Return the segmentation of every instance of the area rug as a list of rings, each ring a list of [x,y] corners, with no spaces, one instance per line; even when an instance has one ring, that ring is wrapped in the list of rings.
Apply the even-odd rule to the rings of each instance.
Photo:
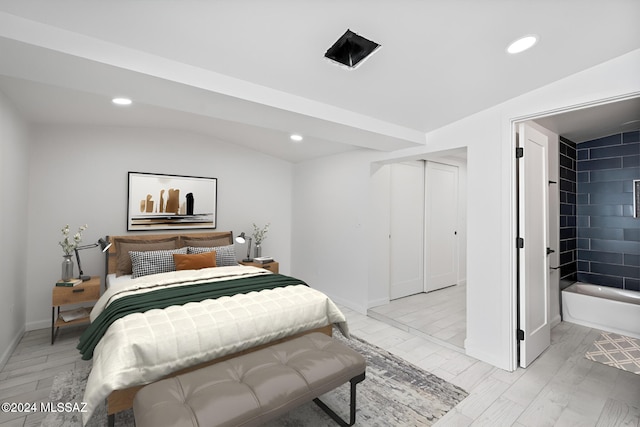
[[[596,340],[587,352],[585,357],[591,360],[640,375],[640,340],[617,334],[605,332]]]
[[[456,386],[407,362],[400,358],[382,349],[355,337],[347,340],[337,334],[335,338],[355,349],[367,359],[366,379],[357,388],[357,426],[429,426],[433,424],[467,396],[467,392]],[[294,410],[282,417],[267,423],[267,427],[335,427],[336,423],[316,405],[310,402]],[[81,402],[90,367],[62,373],[55,378],[50,395],[50,402]],[[345,419],[349,419],[349,385],[346,384],[320,397],[323,401]],[[42,423],[42,427],[81,427],[81,417],[79,413],[60,413],[49,413]],[[99,407],[87,425],[91,427],[102,427],[107,425],[106,406]],[[134,427],[133,411],[129,410],[116,415],[116,427]]]

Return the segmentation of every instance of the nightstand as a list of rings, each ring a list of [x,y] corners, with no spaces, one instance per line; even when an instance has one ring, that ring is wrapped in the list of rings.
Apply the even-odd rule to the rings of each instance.
[[[59,327],[65,327],[89,322],[89,309],[85,315],[66,322],[62,317],[61,306],[72,305],[91,302],[96,302],[100,296],[100,288],[101,282],[100,277],[94,276],[78,285],[70,287],[60,286],[54,286],[52,293],[52,315],[51,338],[51,343],[53,346]]]
[[[265,269],[277,274],[279,273],[279,263],[275,261],[267,263],[259,263],[251,261],[252,262],[242,261],[241,260],[240,264],[248,266],[252,266]]]

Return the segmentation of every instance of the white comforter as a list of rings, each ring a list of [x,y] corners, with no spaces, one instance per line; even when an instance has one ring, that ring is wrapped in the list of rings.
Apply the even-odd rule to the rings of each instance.
[[[345,316],[324,293],[302,285],[296,285],[204,301],[128,315],[114,322],[97,345],[94,352],[92,369],[87,382],[83,401],[87,403],[87,412],[83,414],[83,423],[86,424],[94,410],[112,391],[155,381],[172,372],[248,348],[311,329],[334,323],[339,326],[343,334],[348,335]],[[133,292],[147,292],[149,287],[182,285],[195,281],[205,282],[272,273],[253,267],[236,266],[167,273],[133,279],[128,285],[120,284],[107,290],[90,313],[92,321],[111,301]]]

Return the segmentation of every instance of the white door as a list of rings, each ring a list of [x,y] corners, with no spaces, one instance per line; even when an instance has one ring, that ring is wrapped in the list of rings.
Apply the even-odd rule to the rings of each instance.
[[[395,299],[422,292],[424,277],[423,273],[424,233],[424,161],[391,164],[390,184],[390,299]]]
[[[523,241],[518,242],[519,248],[518,262],[519,296],[519,317],[520,341],[519,358],[521,367],[526,367],[550,345],[550,330],[548,310],[548,267],[546,250],[548,246],[548,173],[547,165],[548,153],[548,137],[524,123],[519,125],[518,145],[523,149],[523,156],[518,159],[518,222],[519,236]]]
[[[457,230],[458,208],[458,167],[429,161],[426,164],[425,180],[426,184],[426,205],[425,209],[426,243],[425,291],[427,292],[456,284],[458,279],[458,253]]]

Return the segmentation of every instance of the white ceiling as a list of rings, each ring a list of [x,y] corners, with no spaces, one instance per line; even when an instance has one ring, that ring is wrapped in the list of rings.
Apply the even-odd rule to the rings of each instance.
[[[424,144],[427,132],[514,97],[636,49],[640,48],[639,0],[538,0],[446,0],[330,1],[77,0],[0,0],[0,88],[30,122],[183,128],[247,147],[294,162],[362,147],[380,150],[392,150]],[[322,54],[348,28],[382,45],[381,49],[357,70],[349,71],[328,62]],[[521,35],[538,34],[541,41],[531,50],[515,56],[505,54],[506,45]],[[126,108],[116,108],[108,102],[115,95],[131,96],[135,104]],[[306,139],[297,145],[287,139],[290,132],[302,133]],[[568,121],[553,125],[565,132],[578,132]],[[586,123],[612,128],[608,114],[605,124],[590,116]],[[579,139],[592,134],[584,127]]]
[[[593,107],[570,111],[534,120],[540,125],[576,143],[588,141],[617,133],[633,131],[640,129],[640,97],[623,100]]]

